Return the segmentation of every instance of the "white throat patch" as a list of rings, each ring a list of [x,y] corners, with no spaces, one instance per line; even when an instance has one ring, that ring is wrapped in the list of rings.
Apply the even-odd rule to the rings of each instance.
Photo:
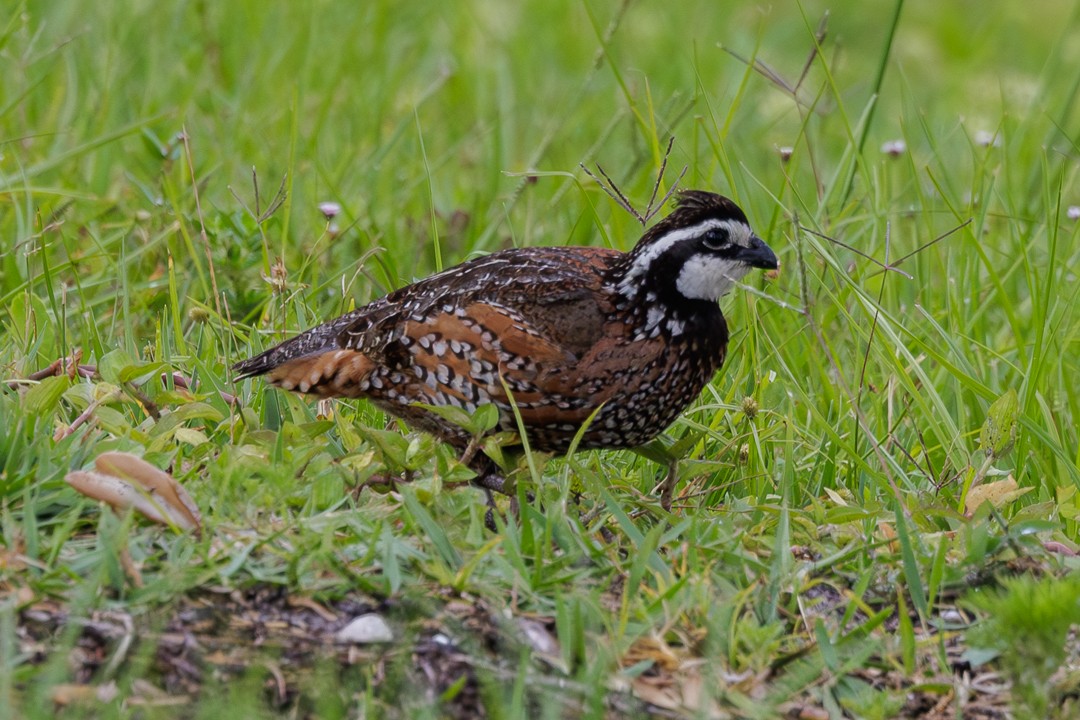
[[[689,299],[715,301],[731,290],[735,282],[741,280],[749,271],[751,267],[747,264],[703,253],[699,253],[689,258],[683,266],[676,281],[676,288],[680,294]]]
[[[697,225],[670,232],[655,242],[634,258],[634,262],[622,280],[618,289],[623,295],[630,296],[634,295],[635,287],[646,274],[654,261],[677,244],[700,237],[711,229],[725,229],[732,243],[744,247],[749,247],[753,235],[749,225],[735,220],[726,220],[709,219]],[[749,268],[745,266],[739,274],[739,278],[746,274]],[[685,267],[680,277],[686,272]],[[694,262],[695,258],[691,258],[690,262]],[[711,299],[717,299],[718,295]]]

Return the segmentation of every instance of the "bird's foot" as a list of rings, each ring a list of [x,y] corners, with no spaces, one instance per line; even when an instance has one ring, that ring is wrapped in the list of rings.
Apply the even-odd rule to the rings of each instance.
[[[515,519],[519,516],[520,510],[515,484],[507,482],[506,478],[495,472],[488,472],[479,475],[471,481],[473,485],[484,491],[488,508],[485,514],[485,525],[489,530],[496,531],[495,515],[497,509],[494,497],[494,492],[510,497],[510,512]],[[533,502],[535,498],[534,492],[526,492],[525,497],[528,502]]]
[[[493,493],[508,494],[505,478],[498,473],[490,472],[479,475],[470,482],[485,493],[487,508],[484,519],[485,527],[492,532],[497,532],[498,528],[495,519],[497,508]]]

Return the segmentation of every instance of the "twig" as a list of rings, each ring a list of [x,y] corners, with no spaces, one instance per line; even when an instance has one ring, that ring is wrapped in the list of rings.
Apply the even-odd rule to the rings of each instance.
[[[262,664],[269,672],[273,680],[273,688],[276,694],[275,701],[275,707],[283,707],[288,699],[288,686],[281,668],[274,662],[268,659],[263,659]]]
[[[688,170],[688,166],[684,166],[677,179],[658,204],[654,205],[655,199],[664,176],[669,158],[676,138],[672,136],[669,141],[656,178],[650,199],[643,214],[638,212],[629,200],[598,162],[596,168],[604,180],[600,179],[587,168],[583,163],[579,163],[579,167],[591,178],[618,204],[631,215],[644,227],[660,210],[674,193]]]
[[[110,679],[119,668],[126,658],[132,644],[135,633],[133,621],[129,614],[116,611],[106,613],[106,616],[120,621],[124,631],[118,643],[115,651],[103,670],[103,676]],[[129,572],[129,576],[137,589],[143,587],[142,577],[134,563],[125,545],[126,561],[130,563],[130,571],[126,563],[124,569]]]
[[[921,472],[933,483],[935,479],[934,475],[930,472],[931,468],[924,469],[917,460],[902,443],[898,441],[894,435],[890,434],[889,439],[891,445],[899,451],[903,455]]]
[[[484,438],[484,434],[482,433],[473,436],[458,461],[463,465],[468,466],[476,455]]]
[[[892,266],[894,268],[914,256],[944,239],[959,231],[973,222],[973,218],[968,218],[966,221],[931,240],[896,261]]]
[[[123,546],[117,555],[117,559],[120,560],[120,567],[123,568],[124,573],[131,582],[134,587],[139,588],[144,587],[143,574],[139,570],[132,555],[132,551],[125,541]]]
[[[87,408],[73,421],[71,425],[66,427],[62,426],[57,429],[53,437],[54,441],[59,441],[71,435],[77,429],[91,418],[98,407],[119,399],[122,395],[121,391],[117,390],[113,390],[100,399],[96,399],[90,402]]]
[[[645,217],[646,222],[658,213],[675,191],[688,170],[688,166],[684,166],[678,177],[658,204],[654,206],[654,202],[661,183],[665,174],[668,161],[674,145],[675,138],[673,134],[669,139],[654,185],[652,194],[646,208]]]
[[[765,78],[784,93],[790,96],[799,107],[819,114],[823,112],[814,108],[816,102],[812,103],[800,97],[799,91],[813,61],[817,55],[820,44],[820,40],[815,46],[802,71],[798,82],[794,84],[788,81],[778,72],[756,57],[752,60],[746,58],[729,48],[722,46],[724,51]],[[818,38],[824,40],[824,31],[819,24]]]
[[[123,382],[122,385],[125,391],[137,401],[143,408],[155,421],[159,421],[161,416],[160,407],[148,396],[139,389],[131,382]]]
[[[673,183],[671,187],[655,208],[651,208],[646,215],[647,220],[654,216],[666,203],[676,191],[681,181],[688,170],[688,166],[684,166],[675,182]]]
[[[829,16],[829,12],[827,9],[819,22],[815,35],[815,43],[805,63],[799,78],[795,85],[795,90],[798,91],[806,78],[813,63],[820,51],[821,46],[827,36],[827,27]]]
[[[69,358],[59,358],[46,367],[30,374],[25,378],[10,380],[5,384],[11,389],[17,389],[21,386],[37,382],[49,377],[55,377],[67,374],[69,378],[81,377],[86,378],[92,377],[96,372],[96,365],[76,364],[81,357],[81,350],[75,350]]]
[[[835,238],[807,227],[799,225],[799,229],[821,238],[829,241],[854,253],[878,266],[883,270],[896,272],[910,280],[915,279],[911,275],[896,268],[895,265],[890,265],[886,262],[884,263],[864,252]]]
[[[622,20],[626,14],[630,6],[631,0],[622,0],[619,9],[613,15],[608,25],[605,29],[600,40],[600,45],[595,54],[592,65],[592,71],[590,74],[594,73],[601,67],[606,54],[606,49],[610,44]]]
[[[872,323],[864,354],[860,373],[858,389],[855,401],[857,406],[861,408],[861,399],[865,386],[865,376],[868,364],[869,356],[879,320],[885,285],[884,277],[880,284],[878,297],[875,304]],[[885,243],[885,260],[882,267],[890,270],[889,261],[891,234],[891,224],[886,222]],[[853,442],[853,450],[857,455],[861,428],[857,420]],[[908,279],[912,277],[907,274]]]
[[[878,266],[884,272],[895,272],[910,280],[915,279],[912,275],[899,269],[899,265],[926,249],[934,245],[957,232],[972,223],[974,219],[970,218],[922,245],[894,262],[888,262],[888,228],[886,235],[886,258],[885,262],[880,261],[866,253],[829,235],[816,231],[811,228],[799,225],[799,229],[826,240],[850,251]]]
[[[171,376],[174,386],[182,389],[194,391],[194,382],[178,372],[174,372]],[[235,395],[219,390],[218,394],[227,404],[232,405],[237,403],[239,399]],[[161,379],[164,386],[167,382],[168,376],[162,372]]]
[[[272,216],[281,206],[287,197],[287,173],[283,174],[280,186],[270,204],[264,212],[261,208],[261,201],[256,168],[252,165],[252,180],[254,191],[254,197],[255,207],[253,211],[230,185],[226,187],[234,198],[257,224],[261,224]]]
[[[579,164],[585,173],[599,184],[603,190],[625,210],[629,213],[643,225],[647,222],[633,207],[630,202],[622,193],[606,173],[601,166],[597,162],[596,168],[608,183],[607,185],[593,174],[584,164]]]
[[[728,47],[722,47],[722,49],[737,60],[750,67],[756,72],[787,93],[792,96],[798,101],[796,87],[784,79],[778,72],[774,70],[765,63],[755,57],[753,60],[747,59]]]

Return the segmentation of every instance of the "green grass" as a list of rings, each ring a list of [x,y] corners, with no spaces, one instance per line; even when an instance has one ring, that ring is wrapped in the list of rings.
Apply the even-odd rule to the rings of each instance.
[[[1079,204],[1078,7],[1050,0],[1003,6],[782,2],[594,3],[156,3],[131,1],[93,4],[28,2],[0,11],[0,660],[0,717],[359,717],[612,717],[774,717],[811,707],[832,717],[916,717],[943,699],[952,717],[982,717],[980,708],[1044,708],[1056,718],[1074,713],[1076,644],[1061,627],[1037,637],[1010,618],[1036,597],[1040,617],[1075,615],[1074,549],[1080,544],[1080,341],[1078,224],[1067,209]],[[359,402],[337,402],[325,417],[314,404],[252,382],[233,385],[228,366],[306,327],[473,255],[513,245],[604,244],[627,250],[642,228],[579,169],[600,163],[639,207],[646,205],[669,137],[676,137],[664,188],[686,167],[683,184],[730,194],[780,256],[784,271],[722,301],[733,332],[726,368],[671,430],[684,482],[671,515],[651,492],[665,469],[629,452],[586,452],[562,460],[537,457],[517,475],[537,496],[496,534],[484,529],[482,495],[448,488],[469,478],[452,453]],[[62,479],[109,449],[131,452],[176,475],[203,511],[202,536],[180,533],[112,512],[76,494]],[[348,649],[329,640],[347,618],[378,611],[396,631],[392,644]],[[979,439],[987,419],[1009,433],[1013,422],[990,405],[1015,390],[1015,445],[988,457]],[[24,379],[75,350],[98,371],[91,378]],[[1025,492],[965,514],[964,498],[1009,474]],[[1031,648],[1060,667],[1023,672]],[[367,482],[386,472],[413,478],[390,489]],[[174,371],[194,380],[192,392],[157,379]],[[74,685],[114,691],[69,702]],[[316,207],[327,200],[344,208],[329,224]],[[963,673],[1002,675],[971,690]],[[743,61],[763,62],[795,92]],[[963,598],[1002,583],[991,601]],[[91,406],[90,420],[63,434]]]

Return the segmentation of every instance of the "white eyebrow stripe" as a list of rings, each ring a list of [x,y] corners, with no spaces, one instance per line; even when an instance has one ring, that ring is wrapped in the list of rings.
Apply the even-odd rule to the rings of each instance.
[[[748,246],[752,234],[749,226],[741,221],[729,219],[710,219],[693,226],[679,229],[668,233],[645,249],[641,254],[635,257],[633,263],[618,287],[625,294],[630,292],[634,283],[644,276],[654,261],[677,244],[702,235],[711,229],[726,229],[733,243],[744,247]]]

